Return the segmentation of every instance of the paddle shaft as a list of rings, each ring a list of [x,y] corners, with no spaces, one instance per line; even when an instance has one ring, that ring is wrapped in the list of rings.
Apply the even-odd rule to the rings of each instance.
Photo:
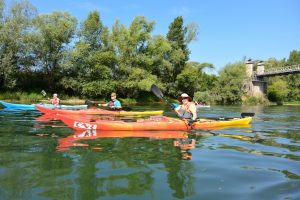
[[[172,111],[174,111],[174,107],[173,104],[170,103],[164,96],[160,89],[154,84],[151,87],[151,91],[160,99],[166,102],[172,109]],[[179,118],[183,120],[186,124],[186,125],[192,129],[194,127],[191,125],[189,125],[189,121],[188,123],[187,119],[181,117],[176,113]]]

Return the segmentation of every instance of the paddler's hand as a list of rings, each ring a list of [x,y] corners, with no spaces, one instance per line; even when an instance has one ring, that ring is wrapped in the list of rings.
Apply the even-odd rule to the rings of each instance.
[[[192,126],[195,121],[196,120],[190,119],[188,120],[187,121],[188,125],[191,126]]]
[[[170,104],[171,109],[174,110],[176,109],[174,108],[176,108],[174,104]]]

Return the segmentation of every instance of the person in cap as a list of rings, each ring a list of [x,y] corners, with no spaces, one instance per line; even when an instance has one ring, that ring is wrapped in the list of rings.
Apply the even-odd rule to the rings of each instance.
[[[174,109],[178,116],[185,119],[189,120],[190,124],[191,123],[197,119],[197,109],[195,104],[192,100],[192,99],[188,94],[184,93],[177,99],[180,101],[181,105],[177,107]]]
[[[111,101],[108,102],[104,104],[97,104],[100,106],[107,106],[113,110],[121,110],[122,108],[120,101],[116,99],[117,95],[114,91],[112,94],[111,92]]]
[[[52,99],[51,97],[50,101],[55,107],[59,105],[60,101],[60,99],[59,99],[57,94],[55,93],[54,92]]]

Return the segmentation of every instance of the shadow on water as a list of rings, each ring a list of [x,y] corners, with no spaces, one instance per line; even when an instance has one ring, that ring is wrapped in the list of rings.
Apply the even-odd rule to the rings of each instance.
[[[300,199],[300,150],[299,146],[300,130],[300,112],[299,107],[261,107],[213,106],[199,111],[201,117],[218,117],[222,116],[231,117],[237,116],[242,112],[255,112],[256,116],[251,126],[241,127],[228,127],[220,129],[183,132],[179,131],[156,132],[146,131],[133,132],[95,131],[85,131],[75,132],[67,127],[60,121],[50,116],[41,115],[38,111],[9,111],[4,109],[0,110],[0,139],[1,143],[0,172],[0,199],[95,199],[99,198],[132,199],[210,199],[237,199]],[[153,110],[152,106],[136,106],[136,110]],[[158,104],[157,109],[168,109]],[[164,115],[175,116],[170,111]]]

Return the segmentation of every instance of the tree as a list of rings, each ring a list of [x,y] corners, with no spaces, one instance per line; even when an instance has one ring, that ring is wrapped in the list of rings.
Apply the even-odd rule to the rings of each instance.
[[[39,42],[35,49],[37,57],[36,68],[46,74],[46,78],[48,82],[48,86],[53,90],[57,89],[59,81],[63,75],[62,74],[62,64],[66,58],[66,52],[68,51],[68,47],[74,35],[76,28],[77,20],[67,12],[54,12],[50,14],[46,14],[38,16],[37,20],[38,38]]]
[[[187,32],[187,28],[185,26],[184,28],[183,20],[182,16],[178,16],[180,17],[175,18],[173,22],[169,25],[169,30],[167,34],[167,38],[169,42],[170,42],[172,47],[172,51],[169,56],[169,59],[172,64],[173,70],[172,76],[172,80],[167,80],[170,81],[175,81],[177,75],[181,73],[181,72],[184,68],[186,61],[188,61],[190,52],[187,47],[187,44],[185,40],[185,36]]]
[[[108,94],[111,90],[112,85],[110,80],[112,79],[114,68],[116,64],[116,60],[111,43],[109,40],[110,35],[108,28],[104,26],[100,18],[100,14],[95,10],[88,15],[87,19],[82,22],[80,29],[78,32],[78,40],[73,51],[71,52],[70,61],[64,64],[64,71],[70,75],[69,77],[64,77],[61,82],[65,88],[77,94],[92,97]]]
[[[269,100],[275,102],[280,105],[282,105],[283,102],[287,96],[288,92],[288,88],[287,83],[288,82],[284,81],[278,77],[275,78],[277,79],[273,79],[272,82],[268,87],[268,96]]]
[[[182,72],[177,76],[176,81],[176,86],[178,91],[185,92],[193,96],[196,91],[204,91],[208,90],[208,84],[209,76],[202,71],[205,67],[213,68],[213,65],[209,63],[188,62],[187,62],[186,66]]]
[[[239,103],[241,102],[241,98],[243,94],[243,91],[241,90],[242,84],[246,77],[246,71],[244,62],[238,62],[231,64],[227,64],[224,69],[221,70],[219,74],[220,74],[218,81],[215,88],[213,90],[212,94],[213,94],[216,101],[220,103],[227,104],[232,104]]]
[[[172,70],[172,66],[171,62],[167,59],[167,55],[172,51],[172,48],[165,36],[159,35],[155,36],[149,40],[148,49],[148,54],[151,56],[152,60],[151,73],[157,76],[159,80],[163,81],[161,82],[166,82],[166,80],[170,80],[171,78]]]
[[[287,99],[290,101],[300,101],[300,74],[292,74],[287,76],[287,80],[288,88],[289,94],[288,92]],[[292,52],[291,50],[289,57],[287,61],[287,65],[293,65],[300,64],[300,51],[293,50]]]
[[[10,8],[7,16],[4,15],[4,2],[0,0],[0,84],[3,89],[14,89],[18,84],[21,85],[19,77],[20,77],[19,72],[23,70],[27,70],[33,63],[32,50],[34,43],[33,44],[34,39],[32,31],[34,25],[33,20],[36,15],[36,9],[27,1],[23,1],[12,4]]]

